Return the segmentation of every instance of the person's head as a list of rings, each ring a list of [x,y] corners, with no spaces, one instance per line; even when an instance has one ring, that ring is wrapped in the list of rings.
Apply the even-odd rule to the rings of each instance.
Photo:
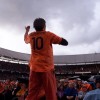
[[[36,18],[33,23],[33,27],[34,27],[36,31],[41,31],[45,30],[46,26],[46,21],[42,18]]]
[[[63,86],[64,84],[64,87],[67,87],[69,83],[68,79],[65,79],[64,82]]]
[[[73,82],[69,82],[68,87],[71,88],[75,88],[75,83]]]
[[[63,90],[64,89],[62,83],[58,88],[58,90]]]
[[[82,85],[82,80],[80,79],[78,80],[77,81],[78,85]]]
[[[100,77],[95,80],[96,86],[96,88],[100,88]]]
[[[82,86],[82,91],[85,92],[89,89],[88,88],[84,83]]]

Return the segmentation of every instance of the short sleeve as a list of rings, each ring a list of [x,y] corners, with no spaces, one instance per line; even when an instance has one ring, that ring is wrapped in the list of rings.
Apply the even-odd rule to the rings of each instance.
[[[62,40],[62,38],[58,36],[53,33],[50,34],[52,34],[51,41],[53,44],[60,44],[60,43]]]

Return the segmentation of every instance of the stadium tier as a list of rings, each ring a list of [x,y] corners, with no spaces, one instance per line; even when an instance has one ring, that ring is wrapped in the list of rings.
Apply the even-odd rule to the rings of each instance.
[[[92,54],[88,54],[72,55],[58,55],[54,56],[55,72],[56,76],[74,75],[93,74],[99,74],[100,72],[100,53],[94,53]],[[0,48],[0,79],[5,79],[9,77],[12,79],[14,79],[18,77],[28,77],[29,73],[29,69],[28,64],[30,54],[27,54],[13,51],[2,48]]]

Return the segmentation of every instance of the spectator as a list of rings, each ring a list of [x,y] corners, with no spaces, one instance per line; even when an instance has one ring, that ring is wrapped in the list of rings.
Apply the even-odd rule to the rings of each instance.
[[[12,98],[16,98],[16,95],[17,93],[21,88],[19,81],[18,81],[14,84],[17,86],[13,89],[12,94]]]
[[[77,95],[78,95],[78,93],[76,89],[75,88],[75,84],[72,82],[70,82],[68,86],[68,88],[66,88],[64,92],[66,99],[67,100],[75,100]]]
[[[3,90],[4,100],[11,100],[12,98],[12,89],[10,85],[6,85],[4,91]]]
[[[96,89],[91,91],[87,92],[83,100],[100,100],[100,77],[98,78],[97,78],[95,82],[96,84]]]
[[[82,84],[82,80],[79,78],[77,78],[77,82],[76,87],[78,91],[80,91],[83,83]]]
[[[83,99],[85,95],[88,91],[88,87],[84,84],[83,84],[81,89],[82,90],[78,91],[78,98],[79,100],[83,100]]]
[[[57,96],[58,100],[64,100],[64,88],[62,83],[57,89]]]

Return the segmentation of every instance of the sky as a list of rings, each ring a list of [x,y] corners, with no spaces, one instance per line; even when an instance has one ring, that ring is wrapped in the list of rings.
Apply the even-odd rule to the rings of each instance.
[[[31,53],[30,46],[29,44],[25,44],[24,41],[25,26],[30,25],[31,29],[30,28],[30,32],[35,31],[33,28],[33,22],[35,18],[39,18],[40,17],[45,19],[46,21],[46,30],[49,31],[50,31],[61,37],[65,38],[69,43],[69,46],[53,45],[54,53],[54,55],[70,55],[83,54],[96,53],[100,53],[100,0],[0,0],[0,47],[3,48],[23,53]]]

